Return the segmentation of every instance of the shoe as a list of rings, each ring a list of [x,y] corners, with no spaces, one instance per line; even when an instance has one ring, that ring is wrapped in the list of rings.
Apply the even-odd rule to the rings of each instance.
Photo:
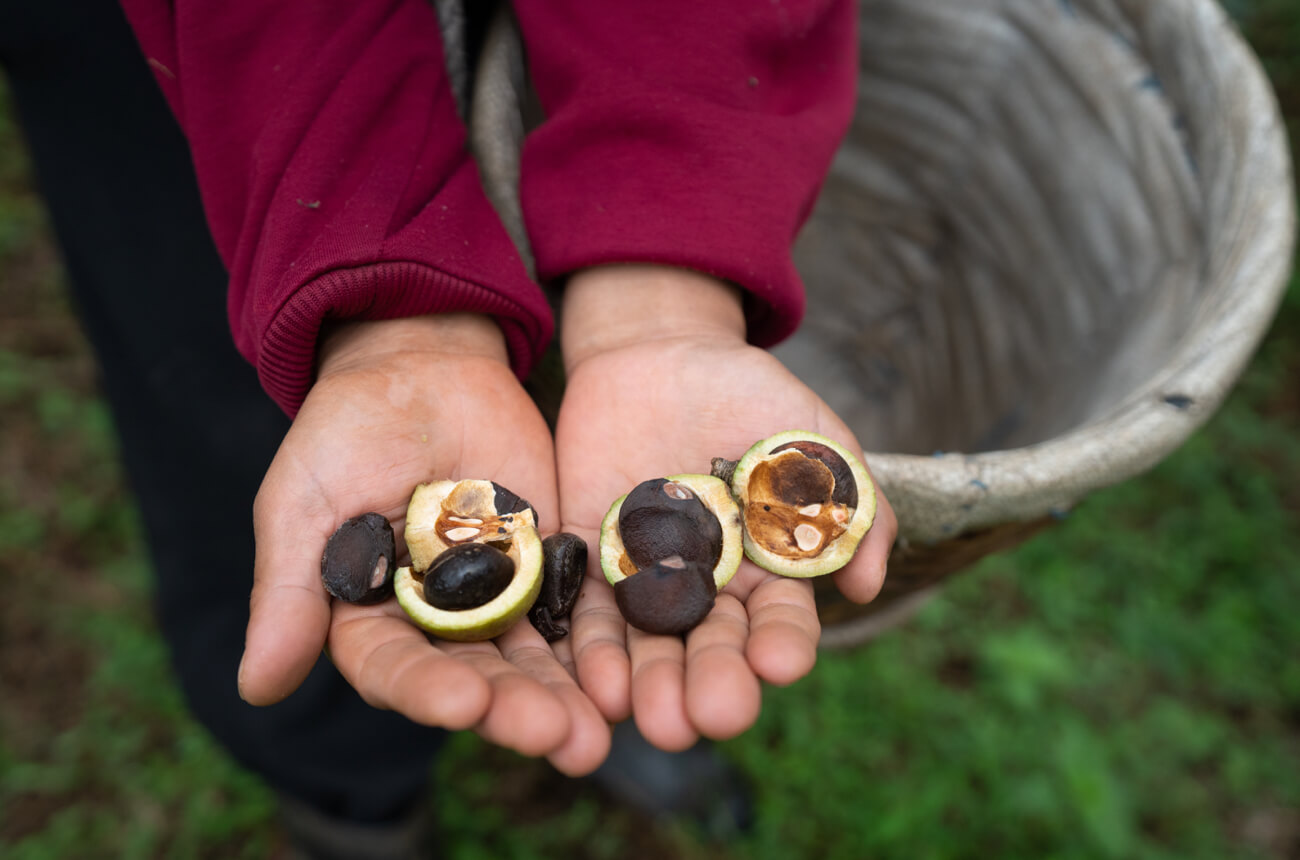
[[[630,720],[615,726],[610,756],[587,780],[599,786],[620,802],[655,818],[685,820],[702,829],[705,836],[716,841],[730,841],[750,831],[753,825],[753,791],[748,780],[740,770],[725,759],[711,742],[703,740],[684,752],[672,753],[662,751],[645,740]]]
[[[279,798],[281,826],[290,846],[288,860],[432,860],[436,858],[434,816],[427,804],[423,804],[409,816],[392,823],[366,824],[333,818],[294,798],[281,794]]]

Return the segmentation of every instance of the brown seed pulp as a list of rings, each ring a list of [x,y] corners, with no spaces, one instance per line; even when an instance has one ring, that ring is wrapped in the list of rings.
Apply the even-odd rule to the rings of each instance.
[[[855,509],[858,505],[858,490],[851,468],[841,455],[826,445],[811,441],[795,441],[775,448],[771,453],[775,454],[788,449],[798,450],[809,458],[822,462],[831,471],[834,482],[833,502]]]
[[[751,472],[747,486],[748,499],[744,514],[746,528],[752,540],[774,553],[790,558],[813,558],[819,555],[837,538],[844,533],[854,510],[836,498],[846,498],[831,467],[821,457],[813,457],[794,446],[807,445],[824,448],[814,443],[792,443],[775,450],[775,456],[758,463]],[[847,478],[853,488],[852,498],[856,499],[856,488],[850,472]]]

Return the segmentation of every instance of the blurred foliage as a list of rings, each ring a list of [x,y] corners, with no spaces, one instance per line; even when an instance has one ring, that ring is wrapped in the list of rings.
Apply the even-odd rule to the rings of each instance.
[[[909,625],[856,652],[824,655],[811,676],[789,689],[769,689],[759,725],[721,748],[755,780],[759,809],[755,833],[737,843],[719,845],[689,828],[648,822],[538,764],[489,747],[470,735],[456,736],[437,767],[445,854],[455,860],[504,857],[919,858],[1284,858],[1300,856],[1300,344],[1300,282],[1293,282],[1269,338],[1228,403],[1208,426],[1149,475],[1093,496],[1044,535],[959,577]],[[147,560],[117,461],[111,426],[76,326],[66,323],[36,351],[0,343],[0,562],[9,589],[0,611],[0,855],[17,860],[78,857],[264,857],[282,851],[268,789],[237,767],[187,715],[150,616]],[[0,274],[23,269],[29,306],[45,315],[62,301],[43,211],[31,183],[5,92],[0,86]],[[1294,131],[1300,118],[1300,5],[1293,0],[1229,0],[1227,5],[1261,55]]]

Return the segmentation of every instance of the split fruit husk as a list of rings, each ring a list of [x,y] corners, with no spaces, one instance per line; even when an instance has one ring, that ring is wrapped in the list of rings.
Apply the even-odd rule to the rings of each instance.
[[[625,619],[634,626],[651,633],[680,634],[694,627],[707,615],[719,590],[733,577],[743,556],[740,511],[724,482],[709,475],[684,474],[646,481],[614,502],[602,522],[599,551],[601,567],[607,580],[614,586],[616,601]]]
[[[522,618],[534,604],[541,589],[543,569],[542,541],[538,535],[536,513],[529,504],[501,486],[487,480],[442,481],[422,484],[415,489],[407,509],[405,537],[412,564],[398,569],[393,582],[399,604],[419,627],[441,638],[456,641],[483,641],[502,634]],[[426,601],[424,577],[448,549],[470,543],[483,543],[504,553],[514,565],[514,575],[506,587],[482,605],[461,609],[441,609]]]
[[[730,479],[731,491],[742,511],[744,554],[763,569],[788,577],[807,578],[831,573],[847,564],[873,523],[876,509],[875,485],[858,457],[835,441],[808,431],[787,431],[767,438],[753,445],[738,462]]]

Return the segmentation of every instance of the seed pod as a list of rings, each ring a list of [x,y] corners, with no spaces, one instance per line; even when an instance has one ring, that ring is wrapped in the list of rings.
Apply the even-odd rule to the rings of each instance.
[[[440,609],[455,611],[473,609],[484,605],[502,593],[509,585],[515,574],[514,563],[507,554],[488,544],[467,543],[454,546],[443,552],[423,575],[423,591],[426,602]]]
[[[534,605],[542,585],[542,543],[536,529],[536,512],[516,495],[488,480],[435,481],[417,487],[407,508],[405,538],[413,563],[397,570],[393,584],[400,605],[419,627],[441,638],[462,641],[477,641],[496,637],[511,627]],[[450,570],[434,569],[436,561],[452,550]],[[509,562],[509,574],[501,558]]]
[[[694,628],[707,616],[714,604],[717,591],[710,570],[706,566],[674,556],[662,560],[619,581],[614,587],[616,603],[621,613],[630,625],[649,633],[663,635],[681,635]]]
[[[874,520],[876,503],[873,482],[857,457],[831,439],[806,431],[790,431],[762,440],[751,447],[736,465],[731,478],[731,490],[742,510],[745,554],[760,567],[785,576],[810,577],[831,573],[847,564]],[[715,472],[721,471],[715,461]]]
[[[333,534],[328,541],[321,561],[322,584],[330,595],[350,603],[365,605],[381,602],[393,594],[393,576],[395,569],[395,539],[391,524],[380,514],[371,512],[346,520]]]
[[[529,619],[548,642],[557,641],[567,635],[568,630],[559,624],[559,620],[569,615],[579,595],[586,571],[588,552],[586,543],[578,536],[567,533],[558,533],[543,539],[543,578],[540,596],[529,612]]]

